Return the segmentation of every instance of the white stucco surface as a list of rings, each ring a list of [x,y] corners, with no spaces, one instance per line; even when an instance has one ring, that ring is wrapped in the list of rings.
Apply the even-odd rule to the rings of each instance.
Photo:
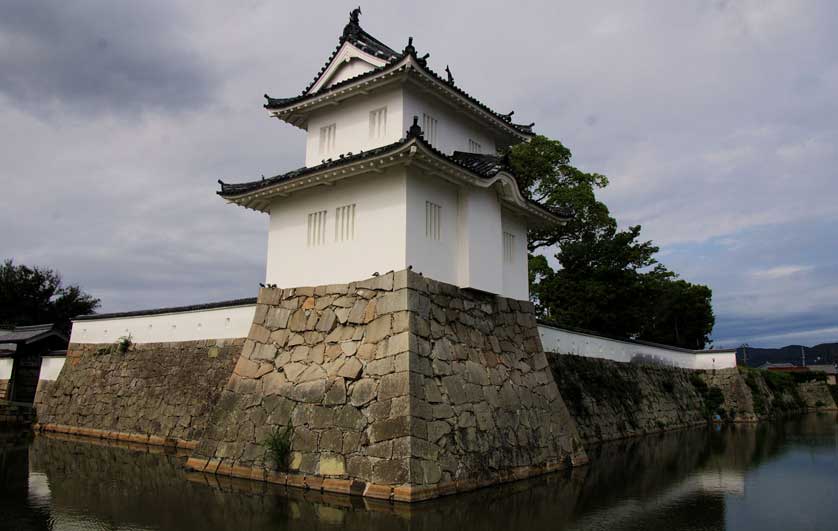
[[[130,336],[133,343],[143,343],[168,342],[247,337],[255,311],[255,304],[211,309],[160,314],[73,321],[70,343],[114,343],[122,337]]]
[[[11,377],[13,366],[13,358],[8,357],[6,358],[0,358],[0,380],[9,380]]]
[[[589,334],[571,331],[543,324],[538,325],[544,351],[605,359],[627,363],[647,362],[690,369],[710,370],[736,367],[735,350],[692,351],[657,345],[611,339]]]
[[[405,171],[403,167],[392,167],[379,174],[370,174],[340,181],[329,187],[319,187],[279,199],[272,204],[268,243],[266,282],[283,288],[343,283],[369,278],[376,271],[383,273],[390,270],[400,270],[406,267],[405,217],[406,207]],[[355,204],[354,240],[336,241],[335,230],[336,207]],[[326,211],[325,243],[309,246],[307,227],[308,213]]]
[[[520,299],[520,294],[507,294],[503,288],[502,226],[501,217],[501,206],[496,194],[492,189],[462,189],[459,198],[459,244],[460,252],[458,269],[459,277],[457,284],[461,287],[471,288],[493,293],[497,293]]]
[[[53,381],[57,379],[64,365],[67,356],[43,356],[42,359],[40,371],[39,380]]]
[[[395,88],[383,89],[366,96],[358,96],[351,99],[351,104],[339,105],[318,111],[309,117],[307,129],[305,163],[307,167],[317,166],[324,159],[332,158],[336,159],[342,154],[355,153],[394,143],[405,135],[402,98],[402,91]],[[379,136],[370,136],[370,111],[386,108],[386,130]],[[326,152],[321,151],[320,136],[321,127],[335,124],[335,143],[333,148]]]
[[[437,150],[449,155],[456,151],[470,151],[469,139],[479,143],[483,154],[496,154],[496,146],[494,138],[486,132],[485,126],[478,123],[462,113],[454,111],[452,107],[444,103],[439,99],[427,95],[415,86],[407,85],[403,97],[403,117],[402,132],[406,131],[412,124],[414,116],[418,117],[421,126],[423,113],[428,114],[438,120],[436,138],[427,138]]]
[[[526,243],[527,239],[527,227],[525,221],[506,211],[502,211],[502,231],[513,236],[511,259],[503,258],[503,295],[520,300],[528,300],[529,294],[528,264]]]

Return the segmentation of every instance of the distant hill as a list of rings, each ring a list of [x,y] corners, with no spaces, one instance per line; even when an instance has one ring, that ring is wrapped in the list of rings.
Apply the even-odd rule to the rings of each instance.
[[[773,363],[791,363],[797,365],[802,365],[801,352],[802,347],[805,354],[807,365],[814,364],[825,364],[838,362],[838,343],[825,343],[810,347],[798,345],[790,345],[780,348],[761,348],[747,347],[747,366],[756,367],[768,362]],[[743,350],[740,346],[737,350],[737,362],[743,365]]]

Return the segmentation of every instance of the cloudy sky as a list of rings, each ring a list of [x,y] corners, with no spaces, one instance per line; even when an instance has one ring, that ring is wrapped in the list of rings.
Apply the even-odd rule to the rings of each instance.
[[[612,182],[602,196],[622,225],[642,224],[644,236],[661,245],[660,261],[690,281],[709,284],[714,290],[715,346],[809,344],[838,340],[838,9],[832,1],[565,2],[468,2],[364,1],[361,25],[392,47],[401,50],[410,34],[438,72],[450,64],[459,85],[500,111],[515,110],[518,121],[536,121],[538,131],[568,144],[578,167],[607,174]],[[290,96],[302,91],[333,49],[353,3],[257,1],[227,2],[114,2],[5,0],[0,7],[0,255],[60,270],[65,278],[101,298],[103,312],[251,297],[264,275],[267,217],[225,204],[215,196],[217,178],[236,182],[299,167],[303,162],[304,132],[266,116],[261,95]]]

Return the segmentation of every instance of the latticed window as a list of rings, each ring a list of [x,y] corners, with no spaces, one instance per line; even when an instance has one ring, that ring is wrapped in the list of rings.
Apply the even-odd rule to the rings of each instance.
[[[307,245],[310,247],[322,245],[326,243],[326,223],[327,211],[323,210],[307,214]]]
[[[436,145],[437,141],[437,135],[438,123],[437,119],[427,114],[423,113],[422,128],[424,139],[432,145]]]
[[[441,234],[441,206],[426,200],[426,238],[434,240],[440,240]]]
[[[335,242],[353,240],[355,237],[355,219],[356,205],[353,204],[341,206],[336,208],[335,229]]]
[[[515,236],[512,234],[507,232],[503,232],[503,247],[504,261],[507,263],[513,263],[515,256]]]
[[[387,115],[387,107],[383,108],[377,109],[370,112],[369,125],[369,135],[370,139],[378,139],[386,137]]]
[[[320,128],[320,134],[319,153],[322,155],[327,155],[333,153],[335,146],[336,128],[336,124],[332,124]]]
[[[469,139],[468,144],[469,142],[469,147],[468,151],[471,153],[482,153],[482,148],[481,144],[471,139]]]

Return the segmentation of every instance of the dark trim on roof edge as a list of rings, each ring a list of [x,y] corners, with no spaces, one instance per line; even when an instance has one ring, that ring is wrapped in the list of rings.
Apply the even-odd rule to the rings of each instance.
[[[386,156],[388,152],[397,150],[403,147],[413,140],[420,144],[433,155],[463,171],[484,179],[491,179],[499,173],[504,173],[513,177],[517,188],[518,183],[513,174],[505,169],[494,171],[491,175],[478,173],[475,168],[456,158],[445,154],[435,148],[424,139],[421,129],[416,122],[416,117],[414,117],[414,124],[407,132],[405,137],[393,143],[364,152],[352,154],[335,159],[331,159],[316,166],[302,168],[266,179],[244,183],[230,184],[218,181],[221,186],[221,190],[216,192],[220,197],[235,203],[234,198],[240,197],[274,185],[283,183],[315,173],[348,164],[379,156]],[[549,215],[564,221],[570,219],[573,214],[565,211],[556,211],[526,197],[519,187],[518,192],[528,204],[543,211]]]
[[[353,83],[358,82],[375,75],[384,73],[389,69],[396,67],[409,56],[421,71],[435,81],[446,87],[495,119],[502,125],[525,137],[535,136],[533,129],[534,123],[528,125],[518,124],[511,121],[511,114],[502,114],[492,109],[487,105],[461,88],[447,81],[427,66],[427,61],[417,56],[415,49],[409,46],[401,55],[381,66],[321,89],[313,93],[308,94],[304,93],[297,96],[286,98],[272,98],[266,94],[267,103],[263,107],[271,112],[280,112],[292,106],[307,100],[329,95],[332,91],[337,91]]]
[[[608,335],[584,329],[560,325],[554,322],[542,319],[537,319],[537,324],[573,333],[577,333],[601,338],[609,340],[654,347],[686,353],[693,354],[701,354],[720,353],[735,352],[736,348],[728,349],[715,349],[701,350],[689,349],[647,341],[627,338],[614,335]]]
[[[114,318],[147,316],[163,314],[205,310],[248,305],[255,305],[258,299],[254,297],[252,298],[245,298],[202,304],[186,306],[161,308],[136,311],[101,314],[93,314],[74,317],[72,321],[87,321]]]

